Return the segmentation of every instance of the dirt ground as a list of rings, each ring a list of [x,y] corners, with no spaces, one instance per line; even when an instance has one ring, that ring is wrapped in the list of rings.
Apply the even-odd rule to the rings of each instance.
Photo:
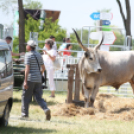
[[[55,110],[55,111],[53,115],[56,116],[81,116],[88,115],[91,117],[89,118],[101,120],[103,119],[112,120],[124,120],[129,121],[134,120],[134,99],[132,98],[120,98],[116,96],[107,94],[98,94],[95,101],[94,108],[85,108],[77,106],[76,106],[73,104],[58,104],[52,108],[56,107],[54,108],[56,109],[58,106],[58,110]],[[81,96],[81,100],[83,100],[82,94]]]

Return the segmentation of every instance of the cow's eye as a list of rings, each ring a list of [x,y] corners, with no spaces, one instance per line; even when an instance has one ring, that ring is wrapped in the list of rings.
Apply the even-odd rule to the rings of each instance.
[[[92,60],[94,59],[90,57],[89,59]]]

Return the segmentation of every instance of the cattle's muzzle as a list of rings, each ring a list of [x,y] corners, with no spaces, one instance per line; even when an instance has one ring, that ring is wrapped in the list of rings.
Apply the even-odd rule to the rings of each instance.
[[[98,69],[98,72],[101,72],[102,70],[103,69]]]

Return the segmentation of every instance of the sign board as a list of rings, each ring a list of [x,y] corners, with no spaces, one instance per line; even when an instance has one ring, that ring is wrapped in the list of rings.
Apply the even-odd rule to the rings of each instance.
[[[94,20],[101,20],[99,19],[104,20],[112,20],[113,16],[113,14],[112,13],[108,13],[102,12],[103,13],[97,12],[95,12],[91,14],[90,17]]]
[[[116,38],[114,32],[110,31],[104,31],[103,33],[104,39],[102,44],[113,44],[115,42]],[[100,32],[92,32],[90,35],[90,39],[95,40],[99,40],[101,35],[101,32],[100,34],[101,30]]]
[[[104,25],[108,26],[112,23],[108,20],[102,20],[102,25]]]
[[[94,20],[100,20],[100,13],[99,12],[95,12],[91,14],[90,17]]]
[[[102,31],[111,31],[112,30],[110,26],[102,26]]]
[[[102,12],[101,14],[100,12],[100,19],[103,20],[112,20],[113,16],[113,14],[111,13]]]

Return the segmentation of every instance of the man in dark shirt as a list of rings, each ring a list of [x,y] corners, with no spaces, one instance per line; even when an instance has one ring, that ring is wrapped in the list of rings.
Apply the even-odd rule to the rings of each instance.
[[[42,97],[42,89],[41,72],[42,71],[43,73],[45,70],[45,68],[42,57],[39,53],[35,51],[36,45],[36,44],[33,40],[29,40],[27,43],[27,47],[26,48],[28,52],[26,53],[25,58],[25,74],[24,87],[22,97],[22,117],[28,117],[28,112],[29,104],[32,98],[32,95],[34,95],[34,97],[37,102],[41,107],[44,111],[46,115],[46,120],[50,120],[51,116],[50,113],[50,109],[47,108],[47,104],[46,103]],[[40,67],[41,69],[41,71],[40,72]]]

